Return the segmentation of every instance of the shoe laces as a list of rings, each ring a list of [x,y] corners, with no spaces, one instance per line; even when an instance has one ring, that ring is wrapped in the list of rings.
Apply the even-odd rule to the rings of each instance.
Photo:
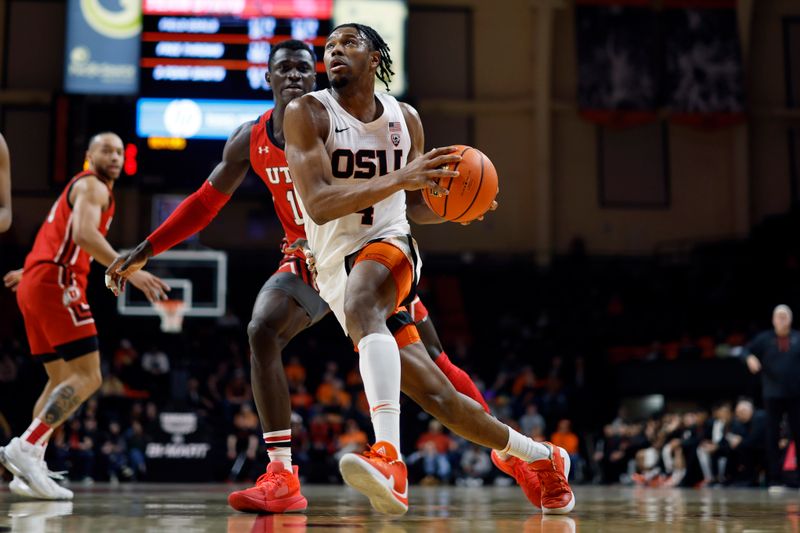
[[[265,486],[269,490],[275,489],[279,485],[281,481],[280,476],[274,472],[264,472],[256,481],[256,486],[261,487]]]
[[[390,465],[397,463],[400,460],[392,459],[387,455],[378,451],[375,447],[371,445],[363,454],[364,457],[372,459],[377,459],[382,461]]]
[[[536,471],[537,474],[542,485],[546,485],[549,490],[557,488],[562,492],[566,492],[569,490],[564,475],[558,472],[554,460],[550,460],[554,469],[543,471]]]

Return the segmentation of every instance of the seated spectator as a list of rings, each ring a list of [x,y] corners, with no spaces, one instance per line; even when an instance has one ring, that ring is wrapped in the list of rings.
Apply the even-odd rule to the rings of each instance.
[[[457,479],[457,484],[470,487],[483,485],[490,479],[492,472],[492,465],[490,457],[486,450],[474,444],[470,443],[462,456],[459,464],[461,472],[461,476]]]
[[[662,426],[662,431],[664,435],[664,443],[661,454],[665,477],[663,485],[668,486],[678,486],[682,481],[686,472],[686,463],[683,451],[682,441],[685,430],[683,426],[682,416],[675,414],[668,414],[663,417]]]
[[[212,400],[200,390],[200,383],[196,377],[190,377],[187,381],[187,396],[186,398],[187,406],[201,417],[205,418],[214,410],[214,404]]]
[[[290,396],[292,409],[304,413],[308,413],[314,403],[314,399],[308,392],[304,384],[299,384],[293,391]]]
[[[125,440],[128,456],[128,462],[132,470],[133,478],[139,480],[146,479],[147,472],[146,457],[146,448],[150,438],[145,434],[141,423],[137,420],[133,420],[125,433]]]
[[[571,430],[571,421],[567,419],[563,419],[559,421],[556,432],[553,433],[550,440],[554,445],[559,446],[565,450],[570,457],[571,462],[570,479],[574,479],[581,469],[581,459],[579,453],[579,441],[578,436]]]
[[[121,398],[126,396],[126,387],[119,377],[113,371],[106,375],[105,374],[100,390],[101,397],[114,397]]]
[[[366,449],[368,443],[368,439],[366,434],[358,425],[354,419],[350,418],[345,421],[345,430],[338,438],[338,450],[336,453],[337,460],[346,453],[359,453]]]
[[[225,387],[225,393],[223,405],[225,410],[225,416],[226,420],[230,420],[235,412],[239,410],[243,405],[252,401],[252,391],[249,383],[246,378],[245,373],[242,369],[237,368],[233,373],[232,377]]]
[[[731,474],[731,480],[738,485],[749,486],[758,486],[759,472],[766,464],[765,446],[766,440],[766,414],[760,410],[756,411],[751,401],[747,399],[741,399],[736,405],[734,417],[730,432],[726,435],[731,451],[729,470]]]
[[[563,419],[559,421],[556,432],[551,435],[551,441],[552,443],[565,449],[570,456],[577,456],[579,451],[579,443],[578,436],[571,430],[571,421],[567,419]]]
[[[144,413],[142,423],[145,433],[153,437],[158,436],[162,434],[161,424],[158,412],[158,406],[153,402],[147,402],[144,409]]]
[[[166,353],[154,345],[142,355],[141,362],[142,368],[148,378],[147,387],[151,392],[155,400],[160,403],[167,399],[169,391],[169,382],[170,360]]]
[[[300,469],[300,476],[304,477],[309,474],[304,470],[308,467],[310,460],[309,454],[310,446],[310,441],[306,430],[303,423],[303,418],[297,413],[293,412],[291,416],[291,432],[292,438],[291,442],[292,452],[292,460],[293,464],[298,465]]]
[[[206,381],[206,389],[212,401],[215,405],[221,405],[224,400],[225,384],[227,379],[229,368],[229,363],[226,361],[219,361],[214,372],[209,375]]]
[[[442,454],[447,454],[455,447],[455,443],[452,438],[451,438],[443,432],[443,428],[439,420],[431,419],[428,425],[428,431],[422,434],[417,441],[417,449],[420,450],[429,442],[433,443],[437,453]]]
[[[536,433],[544,433],[546,427],[544,418],[539,414],[537,406],[532,403],[526,406],[524,415],[520,418],[519,423],[521,431],[524,435],[532,435],[536,430]]]
[[[713,418],[705,424],[703,436],[697,449],[697,456],[703,475],[703,484],[711,484],[724,483],[728,480],[727,463],[731,450],[727,436],[731,429],[732,411],[730,403],[723,402],[716,405],[713,411]]]
[[[435,442],[431,440],[427,440],[422,443],[415,452],[408,456],[407,463],[410,468],[421,468],[423,479],[419,482],[423,485],[437,485],[448,480],[450,475],[451,469],[450,463],[446,454],[439,452]]]
[[[301,363],[299,357],[295,356],[291,356],[284,368],[288,384],[290,388],[295,388],[304,383],[306,379],[306,369]]]
[[[94,449],[96,441],[97,427],[96,419],[87,419],[82,422],[78,417],[73,417],[70,422],[70,428],[68,441],[69,445],[69,461],[71,465],[70,478],[89,484],[93,481],[92,475],[94,470],[95,454]]]
[[[324,375],[323,381],[319,386],[316,393],[316,399],[323,406],[328,407],[341,408],[342,412],[349,409],[352,401],[350,396],[344,389],[342,381],[331,372],[329,372]]]
[[[134,472],[128,465],[128,458],[126,442],[121,432],[121,428],[118,422],[112,421],[109,425],[108,431],[99,435],[99,444],[98,465],[103,479],[109,479],[112,483],[116,483],[119,479],[130,480],[134,478]]]
[[[517,398],[521,397],[529,392],[533,392],[537,387],[537,379],[531,366],[524,366],[514,381],[511,390],[512,395]]]
[[[227,455],[229,460],[234,461],[229,476],[229,480],[234,481],[238,480],[240,474],[244,472],[246,479],[254,479],[257,466],[255,461],[259,447],[260,426],[258,418],[250,404],[244,402],[234,417],[233,424],[233,431],[227,436]]]

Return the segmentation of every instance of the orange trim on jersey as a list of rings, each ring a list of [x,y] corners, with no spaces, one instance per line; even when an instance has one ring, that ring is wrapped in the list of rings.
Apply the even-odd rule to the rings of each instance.
[[[417,342],[421,342],[421,338],[415,324],[407,324],[396,331],[393,335],[397,343],[399,349],[401,350],[406,347]],[[359,353],[358,346],[354,346],[354,352]],[[405,308],[400,308],[397,312]]]
[[[422,342],[418,330],[414,324],[409,324],[399,329],[394,335],[400,350],[408,346],[417,342]]]
[[[389,269],[395,282],[396,290],[396,297],[395,308],[399,307],[409,294],[411,290],[414,278],[414,273],[412,265],[405,254],[397,247],[391,244],[384,242],[375,242],[369,244],[359,251],[354,261],[353,266],[357,265],[359,262],[368,260],[377,262]]]

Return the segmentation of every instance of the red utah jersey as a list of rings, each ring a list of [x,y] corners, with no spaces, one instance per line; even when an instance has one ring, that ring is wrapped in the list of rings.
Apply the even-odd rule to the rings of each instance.
[[[38,232],[32,249],[26,258],[24,265],[24,270],[28,270],[39,264],[51,264],[63,266],[72,277],[71,281],[85,287],[88,273],[90,269],[91,256],[80,248],[73,240],[72,225],[73,207],[69,200],[69,195],[75,183],[79,180],[88,176],[96,176],[93,172],[85,171],[74,176],[52,207],[45,221]],[[98,229],[103,236],[107,235],[114,213],[115,207],[113,193],[109,187],[109,204],[106,210],[102,213]]]
[[[270,190],[277,215],[284,230],[285,236],[281,249],[301,238],[305,240],[304,216],[299,207],[284,150],[284,146],[279,144],[274,138],[271,119],[272,112],[271,108],[259,118],[256,124],[252,127],[250,139],[250,156],[251,166]],[[304,258],[302,251],[298,251],[294,255]]]

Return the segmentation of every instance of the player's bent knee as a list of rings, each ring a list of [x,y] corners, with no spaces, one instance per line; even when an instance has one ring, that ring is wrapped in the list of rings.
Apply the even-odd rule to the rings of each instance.
[[[359,298],[352,298],[345,301],[344,308],[344,313],[348,331],[354,332],[359,331],[363,333],[371,332],[385,325],[385,318],[373,299]]]
[[[257,352],[260,354],[266,352],[272,352],[272,350],[266,350],[258,349],[267,344],[267,346],[277,344],[283,347],[286,343],[279,333],[281,328],[267,318],[255,317],[249,322],[247,329],[248,338],[254,353]]]

